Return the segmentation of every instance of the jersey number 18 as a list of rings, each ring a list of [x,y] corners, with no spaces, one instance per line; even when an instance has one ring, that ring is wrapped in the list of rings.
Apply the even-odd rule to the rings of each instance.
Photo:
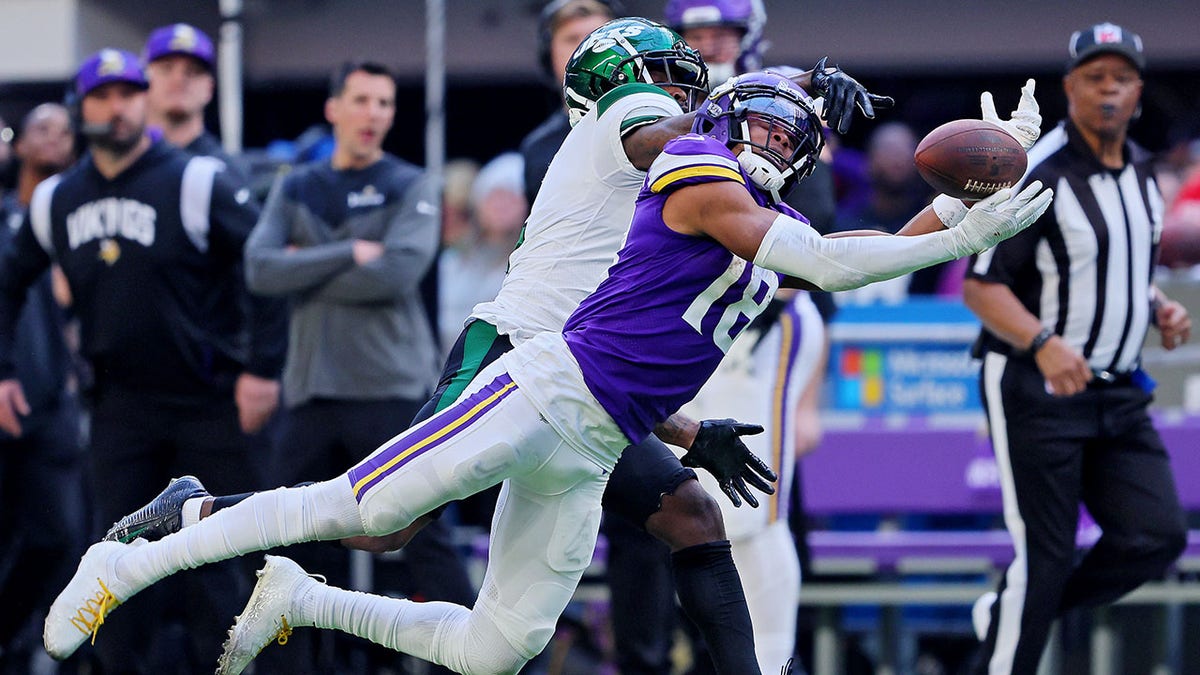
[[[735,338],[746,325],[761,313],[770,301],[778,287],[778,275],[774,272],[758,267],[753,267],[751,277],[745,287],[741,298],[725,307],[711,337],[714,343],[723,353],[727,353]],[[734,255],[727,269],[706,288],[690,305],[683,315],[683,319],[699,333],[704,334],[702,323],[713,307],[742,276],[748,262]],[[740,316],[746,318],[735,334],[732,329]],[[761,300],[755,300],[755,296],[761,296]]]

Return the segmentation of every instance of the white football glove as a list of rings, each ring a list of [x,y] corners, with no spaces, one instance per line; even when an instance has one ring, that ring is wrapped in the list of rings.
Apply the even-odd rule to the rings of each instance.
[[[1048,188],[1043,191],[1041,181],[1033,181],[1014,197],[1011,189],[1001,190],[972,206],[957,227],[949,231],[952,235],[948,247],[955,257],[962,257],[983,251],[1016,234],[1033,223],[1048,209],[1053,197],[1053,190]]]
[[[1030,77],[1021,90],[1021,96],[1017,109],[1013,112],[1010,120],[1005,121],[999,120],[991,92],[983,92],[981,96],[982,119],[1001,127],[1021,144],[1025,150],[1029,150],[1040,136],[1042,119],[1040,113],[1038,104],[1034,96],[1035,80]]]

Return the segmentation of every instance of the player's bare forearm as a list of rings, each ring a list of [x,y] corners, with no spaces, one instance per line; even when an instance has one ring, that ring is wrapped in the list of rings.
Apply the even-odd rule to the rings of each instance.
[[[673,445],[686,449],[690,448],[700,427],[700,422],[680,413],[676,413],[665,421],[656,425],[653,431],[654,435],[664,442]]]
[[[812,96],[819,95],[814,93],[812,81],[812,77],[814,69],[809,70],[789,75],[788,78],[803,89]]]
[[[900,230],[895,233],[899,236],[913,236],[935,232],[945,229],[945,226],[934,211],[932,206],[927,206],[919,212],[903,226]]]
[[[963,298],[966,305],[980,320],[987,330],[1021,351],[1026,348],[1041,329],[1041,325],[1038,319],[1024,307],[1009,287],[999,283],[988,282],[975,279],[965,279],[963,286]]]
[[[622,138],[623,147],[628,158],[636,168],[645,171],[658,156],[666,143],[675,138],[690,132],[694,119],[693,112],[681,115],[664,118],[656,122],[637,128]]]

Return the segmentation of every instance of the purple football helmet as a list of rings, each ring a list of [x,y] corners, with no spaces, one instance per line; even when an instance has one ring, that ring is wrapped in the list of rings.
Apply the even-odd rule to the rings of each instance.
[[[739,55],[734,66],[736,70],[724,73],[724,64],[709,63],[711,83],[719,83],[736,74],[759,70],[762,65],[762,57],[767,45],[762,39],[766,16],[762,0],[668,0],[664,10],[665,24],[682,34],[686,29],[713,26],[731,26],[744,30],[740,45]]]
[[[743,146],[736,157],[743,169],[756,185],[768,193],[774,203],[778,203],[794,184],[812,173],[824,145],[821,123],[814,111],[812,100],[800,87],[787,78],[768,72],[755,72],[731,79],[714,90],[707,101],[696,110],[692,132],[713,137],[730,147]],[[754,142],[751,132],[752,125],[763,131],[758,135],[767,142]]]

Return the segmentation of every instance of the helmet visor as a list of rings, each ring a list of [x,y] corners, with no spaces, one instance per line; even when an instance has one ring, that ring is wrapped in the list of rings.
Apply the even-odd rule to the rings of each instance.
[[[747,98],[737,104],[737,114],[746,121],[749,137],[742,140],[779,169],[786,172],[790,169],[796,173],[798,180],[808,175],[824,142],[812,110],[798,102],[786,97],[767,94]]]
[[[677,48],[676,49],[650,51],[633,56],[628,60],[640,60],[642,68],[647,80],[669,92],[679,103],[684,112],[691,112],[708,94],[708,76],[707,69],[698,53],[691,49]]]

